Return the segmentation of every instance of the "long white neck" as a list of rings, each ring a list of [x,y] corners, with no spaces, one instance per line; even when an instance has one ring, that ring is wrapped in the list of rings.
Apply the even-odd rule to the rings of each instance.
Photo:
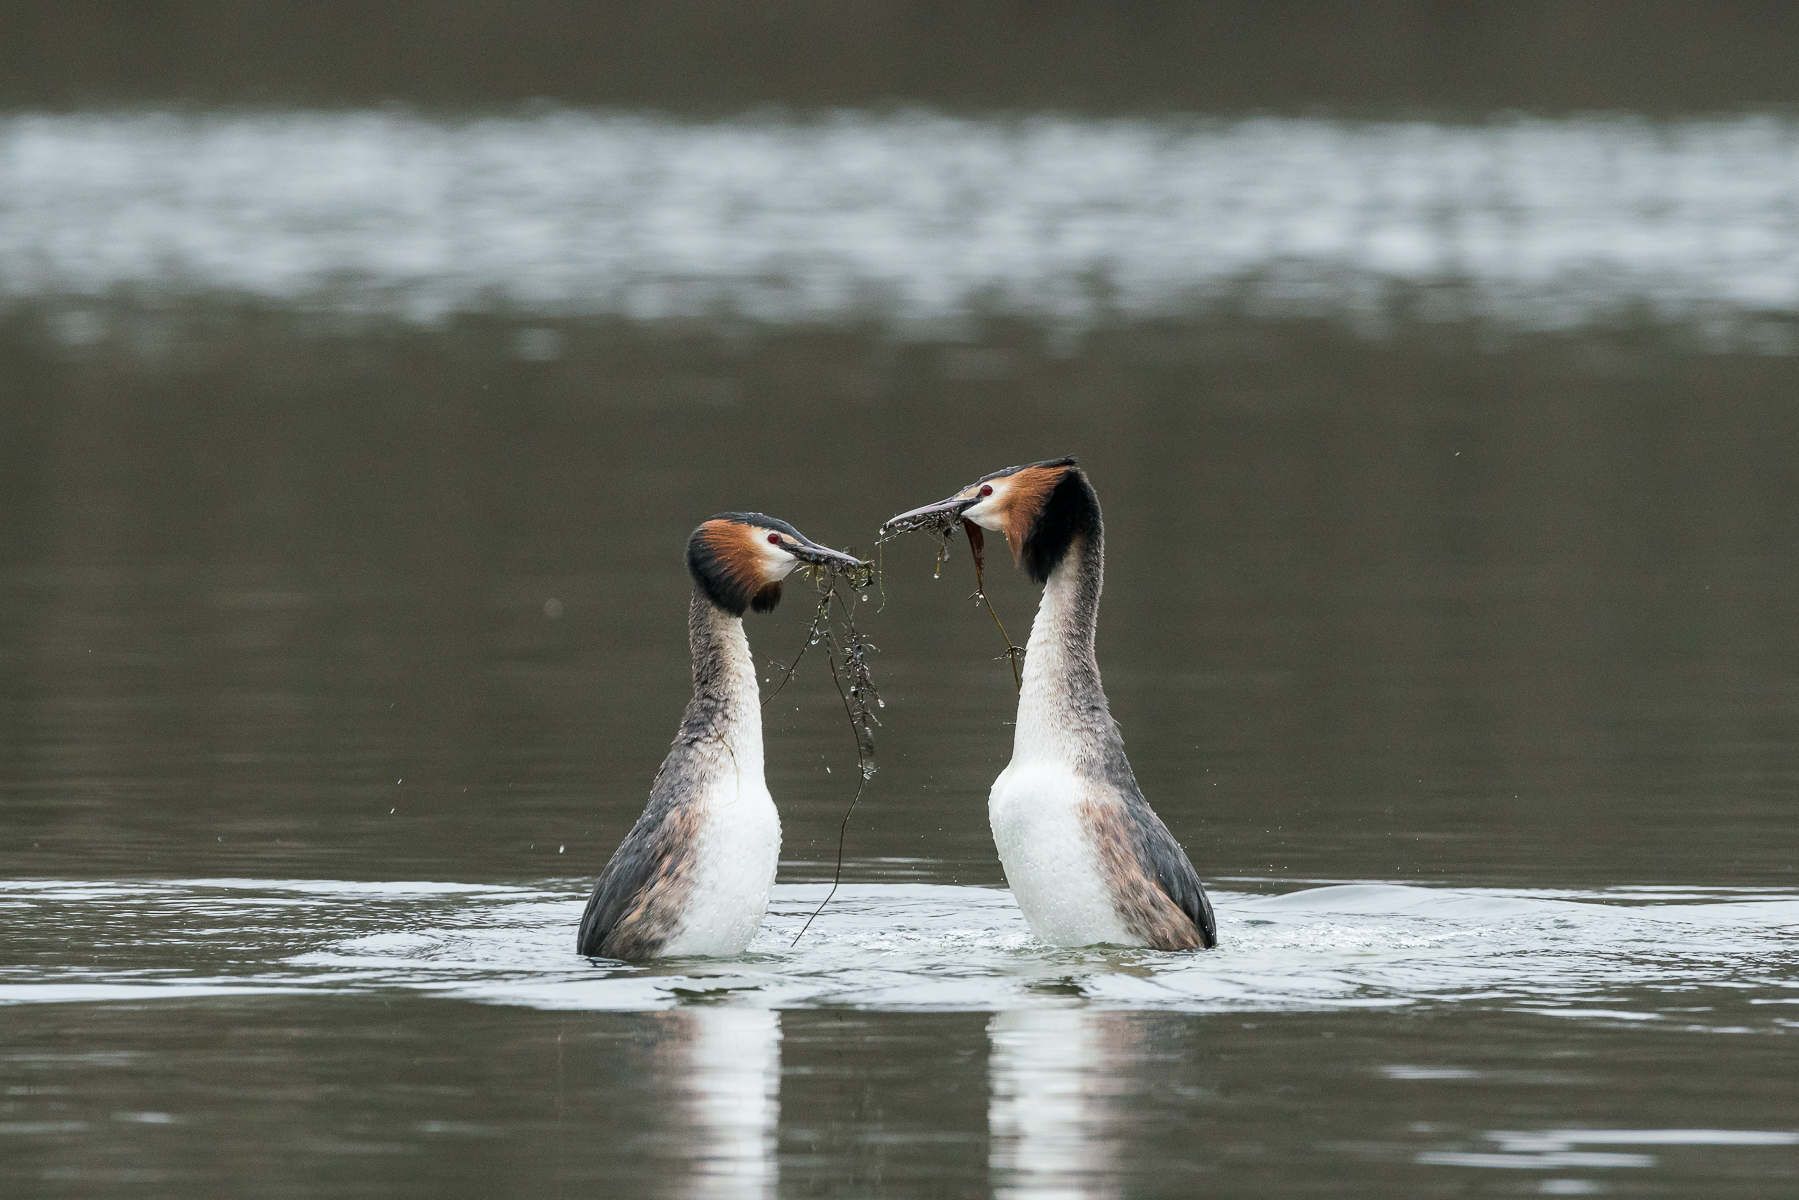
[[[689,629],[695,693],[685,713],[677,741],[724,758],[724,766],[761,778],[763,771],[763,748],[760,698],[753,660],[741,620],[716,606],[696,589],[690,607]]]
[[[1077,539],[1049,576],[1027,646],[1015,734],[1014,760],[1046,759],[1074,764],[1103,752],[1107,743],[1117,738],[1100,680],[1095,651],[1098,603],[1103,581],[1103,542],[1098,534]]]

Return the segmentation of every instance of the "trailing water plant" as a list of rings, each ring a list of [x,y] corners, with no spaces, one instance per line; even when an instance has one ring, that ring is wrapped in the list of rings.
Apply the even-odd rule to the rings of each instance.
[[[1013,643],[984,589],[984,532],[981,527],[949,511],[937,510],[896,517],[881,527],[878,546],[884,547],[886,541],[905,533],[924,532],[936,538],[939,546],[933,576],[938,578],[949,556],[950,546],[958,525],[962,528],[967,538],[976,578],[976,590],[970,598],[984,604],[1006,645],[1005,651],[998,657],[1007,660],[1011,667],[1016,690],[1022,690],[1021,664],[1026,648]]]
[[[772,701],[792,677],[809,647],[823,644],[834,685],[842,701],[856,746],[859,781],[840,825],[833,884],[827,895],[789,944],[794,946],[829,903],[840,886],[848,822],[875,770],[875,730],[881,725],[876,711],[884,705],[872,680],[870,655],[878,650],[857,627],[852,599],[866,600],[865,592],[875,581],[874,565],[864,562],[855,567],[809,567],[819,598],[805,641],[791,665],[771,664],[784,673],[781,682],[762,704]]]

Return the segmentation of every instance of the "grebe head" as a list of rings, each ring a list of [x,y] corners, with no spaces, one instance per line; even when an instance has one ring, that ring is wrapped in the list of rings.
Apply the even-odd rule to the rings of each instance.
[[[1004,535],[1017,565],[1022,567],[1039,583],[1045,582],[1076,539],[1099,529],[1099,509],[1094,491],[1072,456],[1011,467],[982,477],[945,500],[893,517],[882,529],[893,532],[957,518]]]
[[[742,616],[746,609],[762,613],[774,609],[780,600],[783,579],[800,565],[853,569],[867,566],[859,559],[814,543],[786,522],[759,513],[731,512],[716,514],[694,530],[687,545],[687,564],[696,584],[713,604],[734,616]]]

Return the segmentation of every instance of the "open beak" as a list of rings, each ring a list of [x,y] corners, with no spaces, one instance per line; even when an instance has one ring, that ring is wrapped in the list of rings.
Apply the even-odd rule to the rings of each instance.
[[[881,528],[882,533],[903,533],[918,529],[931,527],[952,528],[962,513],[976,504],[980,498],[959,493],[947,499],[903,513],[889,519]]]

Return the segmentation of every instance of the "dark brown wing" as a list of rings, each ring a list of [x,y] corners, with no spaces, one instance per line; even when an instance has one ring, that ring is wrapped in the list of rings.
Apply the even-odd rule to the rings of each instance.
[[[1217,942],[1216,919],[1200,879],[1184,851],[1142,795],[1121,749],[1109,764],[1104,782],[1094,781],[1104,802],[1093,804],[1091,823],[1124,920],[1152,947],[1167,950],[1214,948]]]
[[[691,780],[685,747],[676,747],[657,775],[648,805],[604,868],[584,911],[578,933],[577,952],[584,955],[629,960],[657,957],[677,929],[695,842],[692,806],[678,802]]]
[[[1199,933],[1201,945],[1209,950],[1217,945],[1216,919],[1203,885],[1183,849],[1145,801],[1135,807],[1133,824],[1137,829],[1139,853],[1150,867],[1157,887],[1191,920]]]

